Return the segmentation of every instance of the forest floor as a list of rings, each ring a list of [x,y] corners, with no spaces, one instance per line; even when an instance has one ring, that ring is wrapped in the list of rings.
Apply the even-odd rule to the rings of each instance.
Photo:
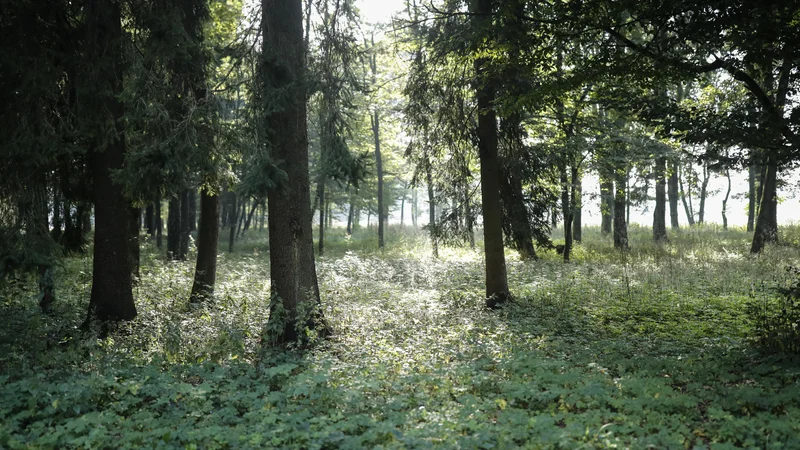
[[[673,232],[668,246],[652,245],[647,228],[631,230],[631,252],[622,255],[595,229],[587,229],[570,265],[551,252],[543,252],[541,261],[525,262],[508,252],[509,285],[516,300],[497,312],[484,309],[481,254],[476,250],[444,248],[440,260],[432,260],[423,232],[391,227],[386,250],[380,253],[364,230],[350,239],[334,228],[318,265],[324,312],[335,334],[304,351],[261,350],[260,337],[267,320],[269,275],[265,236],[256,233],[239,243],[234,254],[220,253],[216,303],[193,309],[188,303],[193,263],[163,262],[150,243],[144,245],[141,281],[135,289],[139,317],[102,341],[80,334],[75,328],[84,317],[91,281],[91,259],[70,257],[56,271],[58,299],[51,314],[41,315],[34,299],[36,285],[29,279],[0,287],[0,448],[448,448],[800,448],[800,358],[774,349],[774,317],[785,313],[776,287],[787,287],[794,277],[784,267],[800,264],[800,226],[781,229],[786,246],[769,247],[761,257],[748,256],[750,235],[740,230],[724,231],[711,227]]]

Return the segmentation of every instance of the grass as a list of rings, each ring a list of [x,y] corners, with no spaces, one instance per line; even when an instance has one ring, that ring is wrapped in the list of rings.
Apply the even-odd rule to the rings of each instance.
[[[69,259],[57,270],[58,300],[51,315],[40,315],[33,300],[34,283],[24,280],[4,286],[0,298],[4,326],[0,334],[0,448],[715,448],[800,448],[800,358],[763,348],[755,340],[754,306],[769,305],[777,297],[773,289],[791,281],[783,266],[800,264],[800,252],[792,245],[769,247],[762,257],[748,256],[750,235],[741,230],[722,231],[708,226],[671,234],[668,246],[651,244],[648,229],[631,228],[631,252],[619,254],[596,229],[587,229],[570,265],[544,250],[540,261],[525,262],[508,252],[509,283],[516,300],[497,312],[484,309],[480,250],[443,248],[441,260],[432,260],[423,232],[390,226],[385,251],[377,251],[373,231],[362,230],[348,238],[341,229],[328,232],[325,253],[317,262],[325,313],[336,334],[306,352],[265,350],[258,344],[268,315],[269,272],[266,238],[255,232],[238,244],[234,254],[221,253],[216,304],[202,309],[188,307],[192,264],[162,261],[148,243],[143,254],[142,279],[135,291],[140,317],[104,341],[85,337],[74,329],[84,314],[90,286],[91,265],[87,259]],[[788,243],[795,243],[799,227],[781,229]]]

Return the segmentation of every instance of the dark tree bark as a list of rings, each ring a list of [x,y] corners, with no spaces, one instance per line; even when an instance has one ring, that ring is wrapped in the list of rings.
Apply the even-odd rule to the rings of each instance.
[[[306,118],[306,94],[304,75],[303,20],[301,2],[294,0],[262,0],[262,25],[264,49],[261,67],[263,80],[269,88],[284,91],[282,108],[271,112],[266,119],[269,140],[275,161],[281,161],[280,167],[288,176],[284,186],[270,191],[268,199],[268,218],[270,257],[271,291],[274,299],[268,327],[282,328],[280,335],[272,337],[276,343],[298,341],[302,337],[297,331],[307,327],[324,332],[326,328],[320,308],[320,297],[315,267],[313,246],[307,129]],[[276,313],[279,301],[284,314]],[[308,315],[302,318],[303,311]]]
[[[567,169],[566,162],[560,167],[561,201],[564,230],[564,237],[565,241],[562,253],[564,262],[569,262],[572,245],[572,217],[570,197],[570,186]]]
[[[612,218],[614,210],[614,200],[613,181],[606,178],[601,175],[600,191],[601,203],[601,233],[604,235],[610,235],[612,232]]]
[[[189,245],[189,239],[191,226],[190,222],[191,220],[189,212],[190,208],[190,202],[189,189],[185,189],[181,194],[180,199],[180,223],[179,234],[180,234],[178,259],[184,261],[188,259]]]
[[[175,260],[179,259],[180,251],[180,230],[181,226],[180,213],[180,200],[178,197],[172,196],[168,203],[167,234],[167,253],[168,259]]]
[[[373,133],[376,163],[376,168],[378,183],[377,189],[378,211],[378,247],[383,249],[385,245],[384,228],[384,216],[385,218],[383,192],[384,187],[383,178],[383,173],[380,143],[380,118],[379,113],[376,109],[371,117],[372,129]],[[376,69],[373,62],[373,76]]]
[[[680,189],[680,198],[683,204],[685,212],[689,226],[694,226],[695,222],[693,209],[691,205],[691,191],[687,193],[684,189],[683,180],[680,173],[678,173],[678,181]]]
[[[122,35],[120,4],[111,0],[87,0],[85,10],[87,37],[85,44],[87,48],[87,64],[95,74],[91,86],[87,86],[86,107],[100,125],[101,136],[97,138],[89,155],[89,164],[92,178],[95,208],[95,238],[93,260],[93,280],[86,326],[94,319],[105,321],[132,320],[137,314],[132,292],[129,250],[128,203],[124,197],[122,187],[112,180],[112,172],[123,168],[126,149],[122,119],[124,112],[118,97],[122,94]]]
[[[627,176],[624,170],[617,170],[615,173],[615,178],[614,182],[615,188],[613,226],[613,235],[614,247],[618,249],[624,250],[628,249],[628,238],[626,216],[626,206],[627,202],[626,193]]]
[[[261,204],[261,199],[255,199],[250,207],[250,211],[247,216],[242,233],[242,235],[246,234],[251,225],[253,217],[257,209]]]
[[[219,237],[219,196],[202,187],[200,195],[200,222],[197,247],[198,251],[194,281],[190,298],[190,302],[197,303],[212,298],[215,286],[217,259],[217,249]]]
[[[318,252],[320,256],[324,256],[324,242],[325,220],[325,215],[326,211],[325,206],[325,186],[324,179],[321,177],[317,184],[317,198],[319,205],[319,218],[318,241]]]
[[[770,153],[767,157],[762,178],[761,202],[755,226],[754,235],[751,247],[751,253],[756,254],[761,253],[767,243],[774,243],[778,241],[777,210],[777,176],[778,166],[774,154]]]
[[[503,205],[503,210],[513,246],[520,254],[523,259],[530,259],[534,260],[538,259],[533,243],[533,236],[527,209],[524,200],[522,184],[509,168],[506,163],[501,163],[501,169],[503,172],[501,176],[501,198]]]
[[[668,194],[670,213],[670,218],[671,228],[675,230],[679,229],[679,212],[678,210],[679,194],[678,170],[676,162],[670,162],[670,172],[668,180]]]
[[[574,242],[580,243],[582,240],[582,198],[583,194],[582,187],[582,178],[580,172],[575,172],[573,180],[573,231],[572,233]]]
[[[666,242],[668,239],[666,225],[666,182],[665,178],[666,166],[666,159],[663,157],[657,157],[655,163],[655,206],[653,224],[653,238],[655,242]]]
[[[354,222],[355,204],[354,206],[355,200],[355,191],[351,189],[350,194],[350,198],[348,214],[347,230],[347,234],[351,236],[353,229]]]
[[[488,73],[489,60],[485,57],[480,57],[474,63],[476,75],[479,81],[476,94],[478,110],[478,129],[477,129],[481,177],[482,206],[484,223],[484,242],[487,306],[493,308],[507,301],[510,297],[507,279],[502,230],[502,212],[500,204],[500,174],[498,156],[498,134],[496,113],[494,109],[495,95],[494,83]],[[470,6],[477,15],[473,18],[479,26],[486,27],[491,26],[492,14],[492,0],[477,0]]]

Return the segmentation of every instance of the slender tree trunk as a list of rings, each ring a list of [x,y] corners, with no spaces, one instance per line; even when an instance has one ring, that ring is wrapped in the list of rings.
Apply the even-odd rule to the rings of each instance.
[[[189,189],[185,189],[181,194],[180,199],[180,227],[179,229],[180,233],[178,260],[184,261],[188,259],[190,227],[189,202]]]
[[[242,233],[243,236],[250,227],[255,212],[261,203],[261,199],[255,199],[250,207],[250,211],[247,216]]]
[[[778,241],[777,210],[777,173],[778,167],[776,159],[774,155],[770,153],[767,158],[762,179],[762,187],[761,202],[755,226],[755,230],[750,253],[755,254],[761,253],[767,243],[774,243]]]
[[[624,170],[617,170],[615,173],[615,181],[614,214],[613,227],[614,247],[618,249],[624,250],[628,249],[628,238],[626,216],[626,208],[627,200],[626,196],[627,174]]]
[[[498,155],[498,134],[496,113],[494,109],[495,93],[493,82],[487,75],[489,60],[485,57],[479,57],[474,63],[476,75],[479,81],[476,94],[478,110],[478,127],[477,131],[480,163],[482,203],[484,230],[484,242],[487,306],[493,308],[507,301],[510,296],[507,279],[502,230],[502,212],[500,204],[500,175]],[[492,0],[476,0],[471,6],[477,15],[473,18],[480,26],[492,25]]]
[[[163,244],[163,240],[162,205],[162,201],[160,195],[156,197],[155,206],[155,214],[156,236],[156,245],[158,249],[161,249]]]
[[[150,236],[155,236],[154,215],[154,205],[151,203],[146,206],[145,212],[145,224],[146,234]]]
[[[415,186],[412,190],[412,211],[411,215],[412,221],[412,226],[416,229],[418,224],[417,222],[419,214],[418,199],[418,192]]]
[[[123,106],[119,100],[122,90],[122,42],[121,13],[119,3],[111,0],[87,0],[84,13],[87,23],[87,65],[96,76],[92,76],[92,95],[87,94],[86,107],[98,122],[99,135],[89,156],[89,165],[92,177],[95,208],[95,228],[92,287],[86,326],[94,319],[105,321],[132,320],[137,314],[132,294],[131,273],[129,250],[128,203],[124,197],[122,187],[112,180],[112,173],[123,168],[126,149],[122,119],[124,115]]]
[[[679,195],[678,170],[676,162],[670,162],[670,172],[668,180],[668,193],[670,212],[670,219],[671,227],[674,231],[679,229],[679,213],[678,209]]]
[[[428,195],[429,209],[429,226],[431,241],[433,257],[438,259],[438,240],[436,230],[436,213],[434,189],[433,185],[432,170],[430,166],[430,161],[425,161],[426,173],[426,178]]]
[[[626,228],[628,223],[630,223],[631,208],[631,204],[630,197],[631,199],[630,176],[630,172],[628,172],[625,177],[626,205],[625,203],[626,213]]]
[[[612,232],[612,218],[614,210],[614,198],[615,196],[613,188],[613,181],[601,175],[600,191],[601,203],[601,233],[604,235],[610,235]]]
[[[235,238],[238,220],[238,195],[234,192],[230,192],[231,196],[230,198],[229,215],[228,221],[230,225],[229,234],[229,241],[228,252],[233,254],[234,248]]]
[[[348,214],[347,231],[347,235],[352,235],[354,220],[355,205],[354,205],[356,197],[355,194],[355,189],[350,190],[350,198]]]
[[[730,169],[726,168],[727,189],[726,194],[722,202],[722,212],[723,226],[723,230],[728,230],[727,205],[729,199],[732,188],[732,182],[730,174]]]
[[[219,210],[220,200],[218,195],[211,192],[205,188],[201,188],[200,197],[200,223],[198,235],[196,268],[190,301],[196,303],[213,297],[216,276],[217,256],[217,249],[219,237]]]
[[[707,193],[707,189],[711,176],[710,172],[708,169],[707,163],[704,163],[703,168],[703,179],[699,195],[700,195],[700,199],[698,215],[698,223],[702,224],[704,223],[705,209]]]
[[[758,169],[756,165],[751,163],[748,168],[748,179],[749,185],[748,198],[749,202],[748,207],[747,231],[753,233],[754,229],[758,202],[756,180]]]
[[[653,227],[653,237],[654,241],[659,243],[668,241],[666,225],[666,182],[665,178],[666,166],[666,159],[663,157],[657,157],[655,163],[655,199],[656,203],[654,212]]]
[[[564,262],[569,262],[572,245],[572,219],[570,195],[570,186],[567,169],[566,162],[564,162],[560,169],[561,196],[561,200],[564,231],[564,238],[565,240],[563,254],[563,258]]]
[[[52,190],[53,193],[52,198],[52,204],[53,226],[51,234],[53,240],[57,243],[61,243],[62,231],[61,197],[56,183],[53,183]]]
[[[384,229],[384,204],[383,191],[384,187],[383,182],[383,173],[380,143],[380,118],[379,113],[376,109],[373,114],[372,119],[372,124],[376,163],[377,181],[378,219],[378,248],[384,248],[385,244]]]
[[[138,281],[140,274],[140,243],[139,238],[141,227],[140,217],[141,213],[141,209],[130,206],[128,210],[129,242],[129,247],[128,251],[131,270],[132,283],[135,285]]]
[[[319,219],[318,242],[318,252],[320,256],[324,256],[324,239],[325,219],[325,215],[326,211],[324,206],[325,204],[325,184],[323,179],[319,179],[317,186],[317,196],[319,204]]]
[[[583,194],[582,187],[582,178],[580,172],[576,170],[573,180],[573,200],[574,204],[573,209],[573,241],[580,243],[582,240],[582,198]]]
[[[404,225],[404,215],[405,205],[406,195],[407,193],[405,189],[404,190],[403,195],[401,199],[401,206],[400,210],[401,214],[401,221],[400,226],[403,227]]]
[[[678,172],[678,179],[680,190],[680,198],[683,204],[685,212],[690,227],[695,224],[693,210],[691,206],[691,192],[687,193],[684,189],[683,179]],[[687,203],[687,196],[689,197],[689,201]]]
[[[288,175],[285,189],[269,191],[268,203],[271,289],[273,300],[268,326],[282,331],[279,335],[270,337],[277,343],[299,341],[304,329],[326,330],[320,306],[320,296],[315,267],[313,245],[307,128],[306,119],[306,94],[304,78],[303,18],[301,2],[294,0],[262,0],[262,26],[264,47],[271,50],[262,55],[262,80],[267,83],[267,88],[280,90],[285,100],[280,110],[271,112],[267,117],[268,138],[275,161],[280,161],[279,166]]]
[[[178,196],[174,196],[169,199],[168,207],[167,230],[168,234],[167,239],[167,252],[169,259],[178,260],[180,252],[180,200]]]

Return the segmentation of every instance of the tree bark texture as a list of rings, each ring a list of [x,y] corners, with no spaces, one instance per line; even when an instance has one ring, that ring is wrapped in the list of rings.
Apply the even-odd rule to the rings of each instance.
[[[600,191],[601,203],[600,201],[601,211],[601,233],[604,235],[610,235],[612,232],[612,220],[614,209],[614,198],[615,196],[613,188],[614,188],[613,181],[607,178],[601,176]]]
[[[668,184],[668,194],[670,214],[671,229],[675,230],[679,229],[679,204],[678,206],[679,198],[679,188],[677,164],[670,162],[670,171],[667,184]]]
[[[774,243],[778,241],[777,210],[777,175],[778,167],[776,159],[773,154],[768,154],[764,168],[764,173],[762,177],[761,202],[756,221],[753,240],[751,247],[751,253],[756,254],[761,253],[767,243]]]
[[[614,247],[618,249],[624,250],[628,249],[628,237],[626,217],[626,206],[627,202],[626,193],[626,181],[627,177],[625,171],[621,170],[617,170],[615,174],[614,186],[615,190],[614,203],[613,230],[613,239]]]
[[[197,255],[195,274],[190,301],[196,303],[212,298],[215,286],[217,259],[217,249],[219,237],[219,210],[220,200],[218,194],[210,192],[207,188],[202,188],[200,195],[200,223],[198,232]]]
[[[302,3],[296,0],[262,0],[263,54],[261,68],[263,81],[268,89],[280,90],[284,93],[281,108],[271,111],[266,118],[268,134],[274,161],[280,161],[280,168],[288,174],[285,184],[269,191],[268,200],[268,229],[269,233],[271,289],[274,301],[269,320],[273,328],[281,328],[282,332],[274,338],[276,343],[297,341],[302,337],[297,331],[305,327],[325,331],[320,305],[320,297],[314,261],[307,130]],[[283,313],[278,315],[278,303]]]
[[[655,205],[653,223],[653,238],[655,242],[666,242],[668,239],[666,225],[666,182],[665,178],[666,172],[666,159],[663,157],[657,157],[655,163]]]

